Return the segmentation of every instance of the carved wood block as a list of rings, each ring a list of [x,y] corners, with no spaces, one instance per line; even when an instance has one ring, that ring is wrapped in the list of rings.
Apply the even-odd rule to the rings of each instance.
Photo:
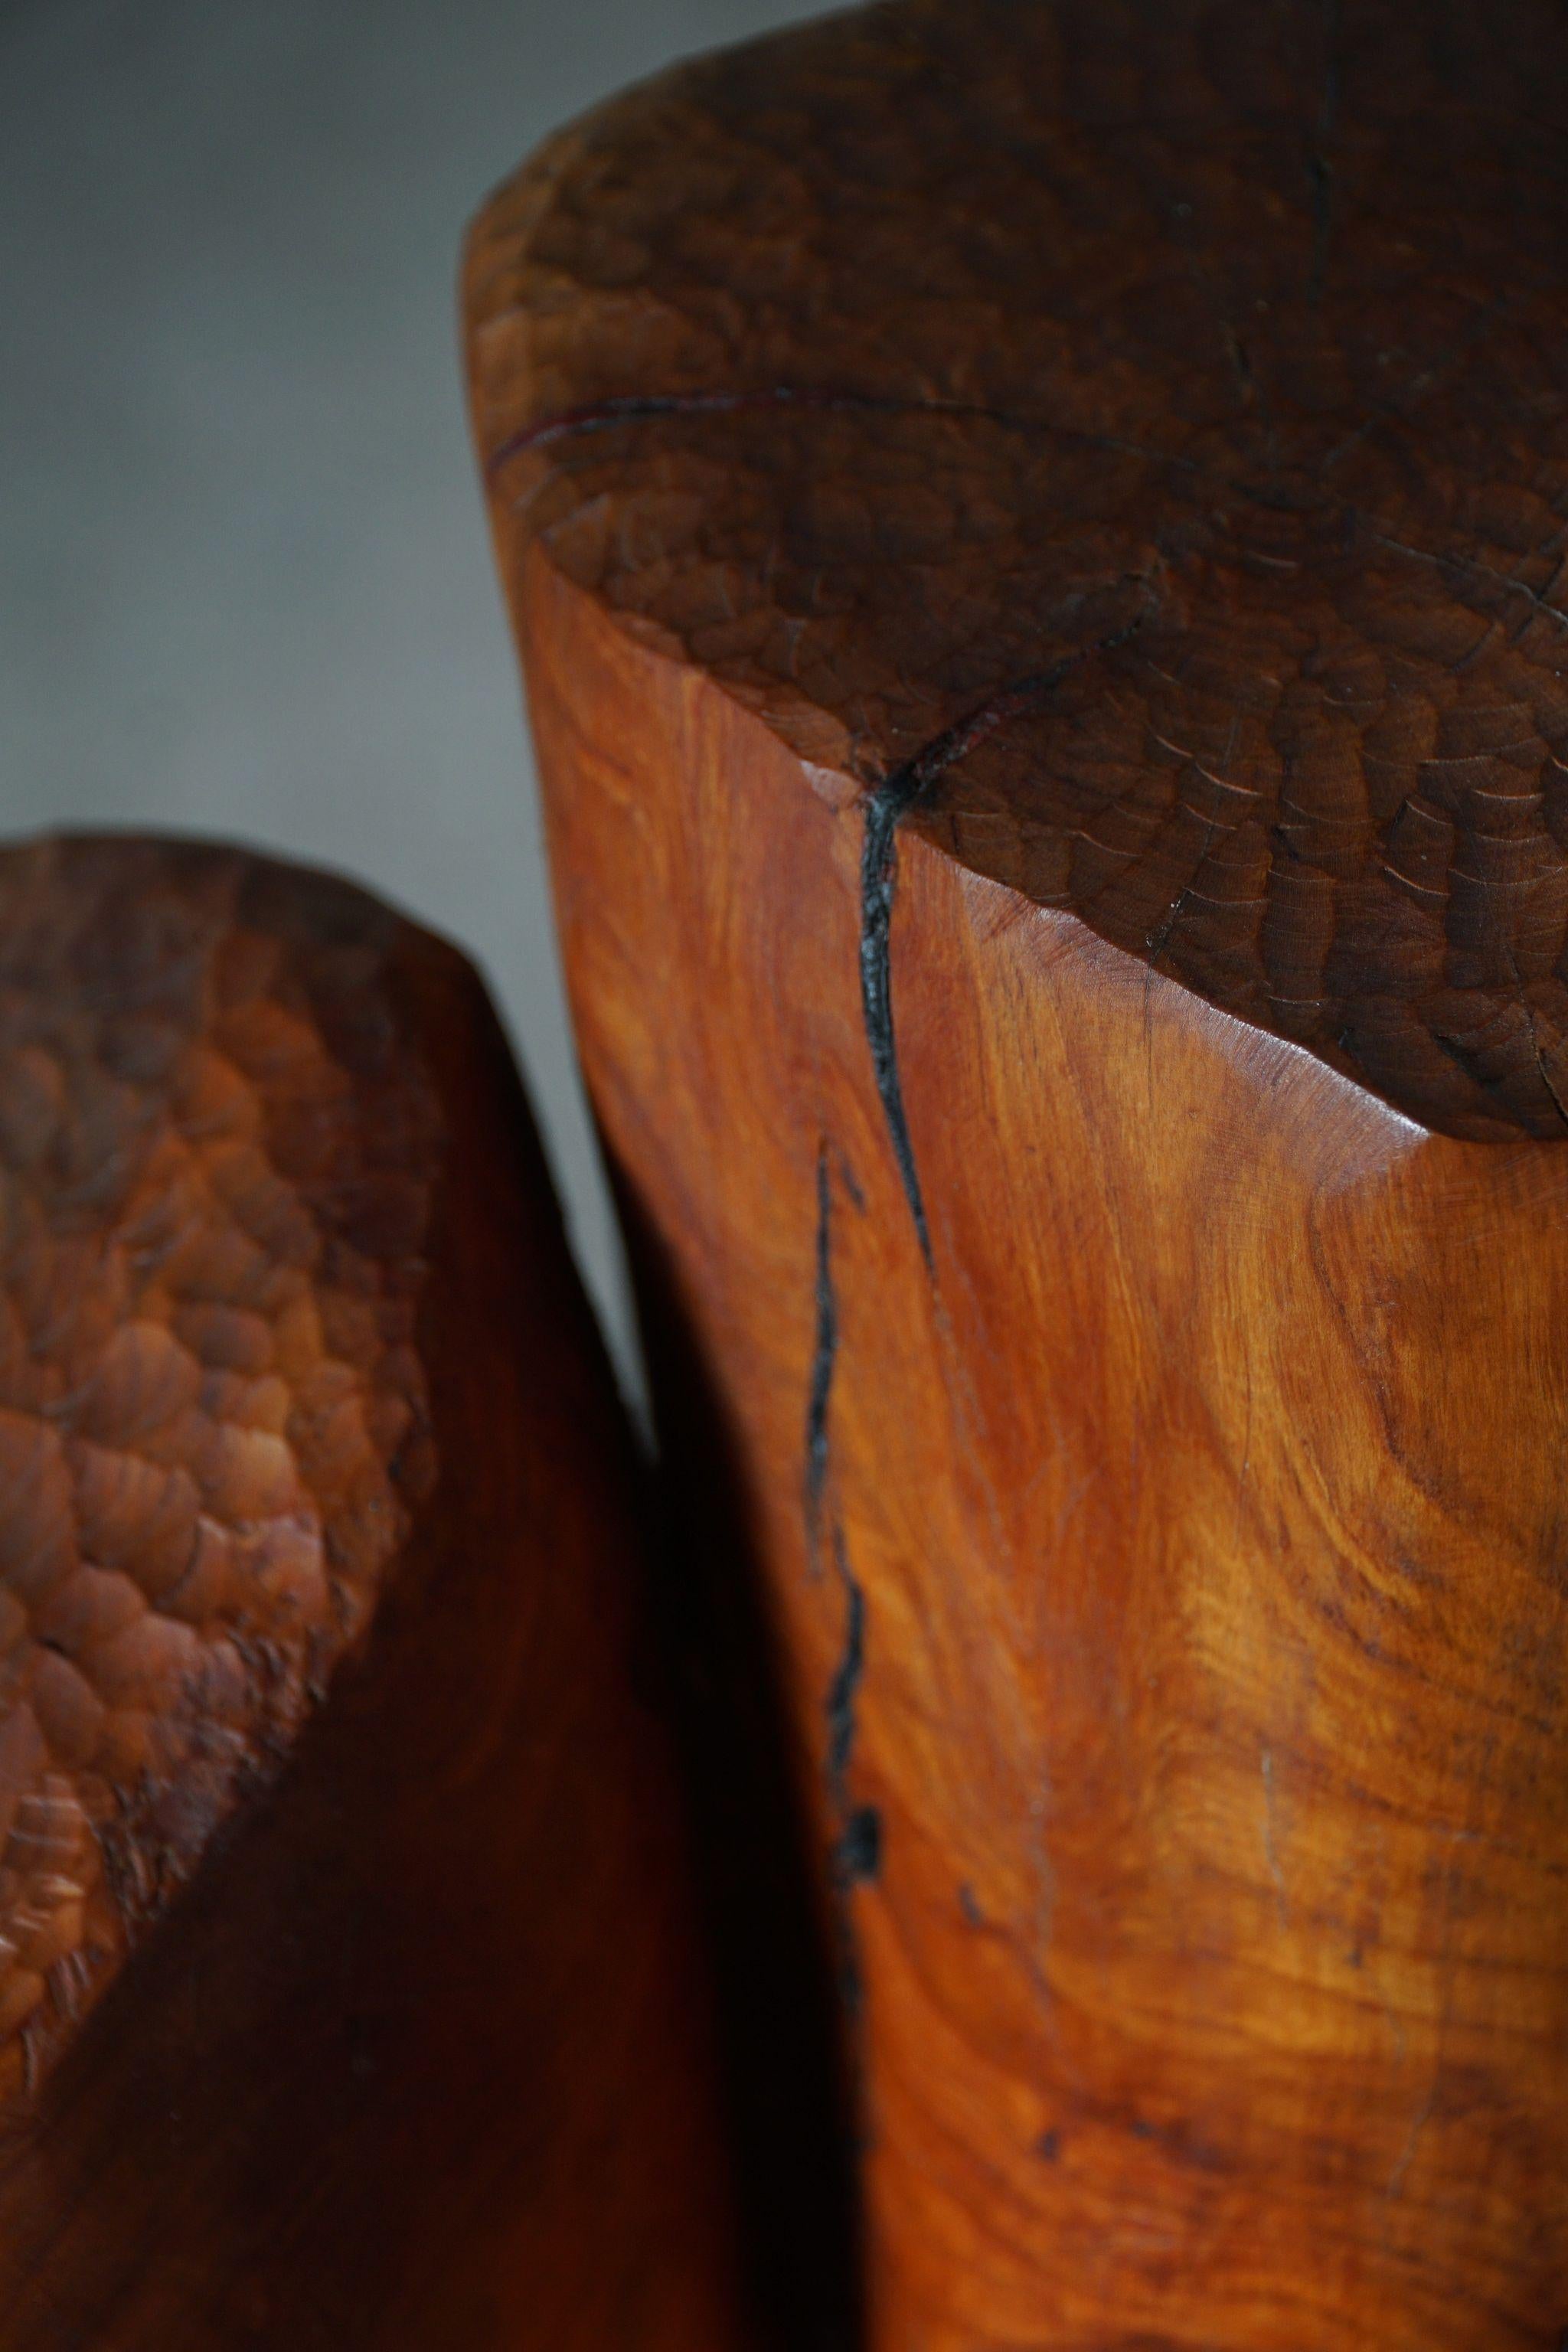
[[[677,70],[563,132],[481,215],[468,257],[473,408],[543,770],[560,917],[584,1065],[621,1187],[663,1261],[663,1313],[707,1372],[783,1643],[860,2082],[872,2342],[889,2352],[1554,2352],[1568,2321],[1568,1723],[1563,1467],[1568,1413],[1568,835],[1565,30],[1547,6],[895,2]]]
[[[709,1988],[666,1729],[647,1706],[646,1503],[510,1057],[478,981],[456,952],[343,884],[222,849],[122,839],[47,842],[0,854],[0,2338],[8,2352],[237,2352],[237,2347],[725,2351],[751,2339],[738,2308],[727,2163],[716,2119]]]

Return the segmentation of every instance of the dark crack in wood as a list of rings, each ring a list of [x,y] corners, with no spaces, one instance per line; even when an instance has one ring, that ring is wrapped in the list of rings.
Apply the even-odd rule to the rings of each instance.
[[[945,772],[1012,719],[1041,709],[1063,681],[1086,659],[1126,643],[1147,618],[1147,608],[1127,625],[1068,652],[1046,667],[999,689],[966,717],[939,735],[865,796],[861,869],[859,962],[863,1018],[877,1087],[900,1176],[928,1271],[934,1273],[933,1251],[901,1084],[893,1018],[890,941],[898,869],[897,829],[902,818],[930,794]],[[1142,573],[1135,576],[1152,602],[1152,582]]]
[[[822,1505],[828,1467],[828,1417],[838,1337],[837,1313],[831,1262],[831,1179],[826,1138],[822,1139],[817,1159],[815,1297],[815,1338],[808,1390],[805,1426],[805,1496],[809,1550],[814,1570],[819,1563]]]
[[[833,1528],[833,1558],[845,1599],[844,1636],[839,1658],[829,1684],[825,1708],[827,1736],[826,1775],[829,1802],[837,1832],[831,1860],[831,1875],[840,1948],[841,1989],[847,2012],[856,2020],[862,2005],[863,1989],[851,1905],[855,1886],[878,1877],[882,1857],[882,1822],[877,1807],[854,1802],[848,1779],[858,1732],[858,1706],[866,1664],[866,1603],[864,1591],[853,1570],[841,1526]]]

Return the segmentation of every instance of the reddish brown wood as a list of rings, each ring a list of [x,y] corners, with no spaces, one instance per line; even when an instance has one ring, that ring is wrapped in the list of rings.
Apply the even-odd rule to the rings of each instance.
[[[1102,936],[1453,1134],[1562,1133],[1568,882],[1563,499],[1568,423],[1563,340],[1568,32],[1549,0],[1074,0],[1064,5],[903,0],[685,68],[565,131],[490,205],[468,266],[477,429],[505,531],[540,541],[559,570],[768,719],[802,757],[849,773],[969,868],[1078,917]]]
[[[237,2347],[727,2351],[752,2339],[738,2315],[726,2158],[716,2125],[709,1993],[665,1729],[647,1707],[646,1572],[631,1454],[508,1054],[477,980],[457,953],[345,885],[224,850],[108,839],[46,843],[0,855],[0,1273],[4,1279],[0,1594],[8,1617],[0,1740],[6,2133],[0,2162],[0,2338],[8,2352],[234,2352]]]
[[[1554,2352],[1568,2324],[1568,1660],[1562,1489],[1568,1404],[1568,1159],[1562,1153],[1568,740],[1563,690],[1564,46],[1561,15],[1536,5],[1022,5],[901,0],[679,71],[564,132],[480,218],[468,280],[476,425],[530,682],[569,975],[590,1086],[622,1186],[663,1259],[665,1307],[733,1441],[754,1558],[782,1632],[861,2084],[873,2344],[895,2352]]]

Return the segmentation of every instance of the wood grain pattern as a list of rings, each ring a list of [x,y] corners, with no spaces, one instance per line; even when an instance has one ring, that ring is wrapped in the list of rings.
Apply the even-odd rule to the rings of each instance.
[[[928,1266],[888,1138],[858,998],[860,814],[816,794],[791,754],[723,696],[636,643],[537,555],[522,614],[570,973],[591,1089],[623,1182],[664,1244],[676,1310],[734,1436],[752,1542],[784,1633],[861,2081],[873,2345],[904,2352],[1554,2352],[1568,2310],[1568,1645],[1562,1470],[1568,1407],[1568,1168],[1555,1147],[1430,1138],[1338,1076],[912,839],[903,848],[894,932],[900,1066],[931,1244]]]
[[[458,954],[345,885],[216,848],[108,839],[40,844],[0,855],[0,1098],[6,1663],[0,1706],[6,2114],[0,2163],[0,2338],[8,2352],[235,2352],[235,2347],[731,2350],[752,2338],[741,2314],[701,1949],[666,1730],[647,1706],[647,1576],[632,1458],[507,1053],[479,984]]]
[[[732,1437],[754,1557],[782,1633],[860,2084],[872,2345],[907,2352],[1555,2352],[1568,2329],[1568,1720],[1563,1466],[1568,1412],[1568,1157],[1561,1152],[1560,666],[1563,26],[1546,8],[956,6],[901,0],[678,72],[566,131],[480,218],[468,276],[476,424],[544,774],[559,914],[586,1072],[620,1184],[665,1257],[664,1301]]]
[[[1562,1133],[1568,1018],[1568,705],[1563,682],[1568,392],[1563,344],[1568,34],[1552,0],[1070,0],[1059,5],[903,0],[681,68],[565,132],[488,208],[470,249],[468,296],[478,436],[501,514],[650,642],[683,653],[812,760],[848,772],[965,866],[1051,906],[1451,1134]]]

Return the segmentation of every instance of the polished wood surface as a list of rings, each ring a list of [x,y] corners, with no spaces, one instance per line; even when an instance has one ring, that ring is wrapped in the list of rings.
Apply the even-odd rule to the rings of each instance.
[[[47,842],[0,854],[0,1166],[5,1656],[0,1709],[5,2117],[0,2147],[0,2341],[8,2352],[735,2352],[744,2343],[702,1947],[667,1729],[652,1708],[644,1496],[512,1066],[481,988],[458,954],[344,884],[217,848],[111,839]]]
[[[1543,8],[953,6],[905,0],[678,71],[563,134],[477,224],[467,278],[476,430],[528,676],[570,982],[591,1091],[623,1192],[662,1255],[654,1323],[702,1367],[783,1647],[859,2087],[871,2344],[889,2352],[1557,2352],[1568,2322],[1568,1622],[1562,1557],[1568,1390],[1568,1156],[1562,1152],[1562,394],[1563,21]]]
[[[1563,366],[1568,28],[1552,0],[901,0],[683,68],[563,133],[491,205],[476,230],[468,277],[478,436],[500,513],[645,638],[683,654],[811,760],[849,773],[966,866],[1080,921],[1203,995],[1344,1069],[1425,1122],[1461,1135],[1563,1132],[1568,853],[1563,568],[1568,389]]]

